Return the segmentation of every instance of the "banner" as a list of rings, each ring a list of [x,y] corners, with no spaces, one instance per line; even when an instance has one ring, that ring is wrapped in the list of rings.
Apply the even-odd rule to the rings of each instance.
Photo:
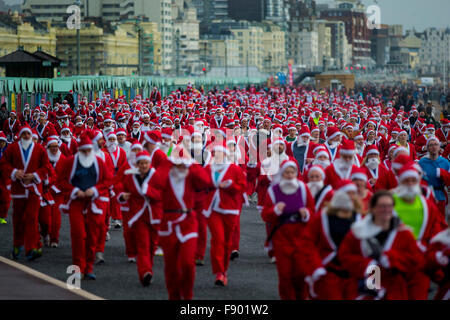
[[[13,92],[11,95],[11,111],[16,111],[16,108],[15,95]]]

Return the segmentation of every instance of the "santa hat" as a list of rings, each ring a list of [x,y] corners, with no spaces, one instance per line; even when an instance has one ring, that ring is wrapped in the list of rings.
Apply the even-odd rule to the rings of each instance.
[[[401,182],[406,179],[409,178],[415,178],[420,181],[420,177],[419,173],[412,163],[405,165],[399,170],[398,177],[399,182]]]
[[[336,127],[329,127],[327,130],[327,141],[329,141],[334,138],[341,134],[340,130]]]
[[[6,142],[7,142],[7,139],[5,134],[1,131],[0,132],[0,140],[2,140]]]
[[[137,153],[135,161],[136,161],[136,164],[138,161],[145,160],[151,162],[151,158],[148,152],[144,150],[145,151],[141,151]]]
[[[70,131],[68,132],[72,133],[72,131],[70,127],[66,124],[64,124],[61,130],[61,133],[65,131]]]
[[[354,207],[353,202],[349,196],[346,191],[341,190],[337,190],[339,191],[335,192],[330,203],[330,207],[336,209],[340,209],[344,210],[353,211]]]
[[[213,153],[214,152],[218,150],[219,151],[221,151],[227,155],[229,155],[229,150],[228,152],[227,146],[225,140],[221,140],[223,141],[214,144],[212,148]]]
[[[400,152],[404,152],[409,154],[409,150],[407,148],[400,146],[398,146],[394,151],[393,156],[395,159]]]
[[[161,136],[162,138],[171,139],[173,131],[171,128],[166,127],[161,130]]]
[[[277,138],[273,140],[271,144],[272,148],[275,144],[283,144],[284,146],[286,145],[283,139],[281,138]]]
[[[362,180],[366,182],[368,181],[368,177],[366,172],[365,170],[361,168],[356,168],[352,173],[350,178],[353,180],[357,179],[358,180]]]
[[[357,188],[355,184],[350,180],[345,180],[346,179],[339,181],[339,182],[336,186],[336,190],[339,191],[349,192],[352,191],[357,192]]]
[[[21,136],[23,132],[28,132],[32,135],[33,133],[31,127],[27,124],[23,126],[22,127],[19,132],[18,137],[20,137]]]
[[[49,148],[52,144],[56,143],[59,147],[59,141],[55,138],[51,138],[47,140],[46,147]]]
[[[400,155],[394,158],[396,159],[392,162],[392,169],[397,170],[399,170],[406,165],[411,163],[412,161],[410,157],[406,155]]]
[[[279,173],[278,173],[280,177],[288,167],[294,167],[298,173],[298,167],[296,162],[291,160],[284,160],[281,164],[280,168]]]
[[[429,138],[426,143],[426,148],[428,148],[429,143],[433,141],[439,142],[437,143],[440,144],[440,140],[436,137],[435,136],[430,138]]]
[[[318,171],[321,175],[323,180],[325,180],[326,174],[325,176],[325,172],[322,167],[317,165],[314,165],[309,169],[308,174],[308,179],[310,174],[310,173],[316,171]]]
[[[111,132],[107,134],[106,139],[107,140],[108,140],[112,137],[116,139],[117,141],[117,136],[115,132],[113,131],[111,131]]]
[[[92,149],[93,147],[93,143],[91,139],[87,136],[83,136],[80,140],[80,141],[78,145],[78,149],[81,150]]]
[[[354,155],[356,151],[354,141],[346,139],[344,139],[341,144],[339,150],[339,154],[342,155]]]
[[[161,132],[157,131],[158,130],[154,130],[152,131],[147,131],[145,134],[144,139],[148,142],[152,144],[156,144],[161,141]]]
[[[311,137],[310,136],[310,131],[308,127],[306,126],[302,126],[301,131],[300,129],[299,135],[300,137],[305,136]]]
[[[120,135],[121,134],[127,136],[127,131],[125,129],[121,128],[120,128],[116,130],[116,135]]]
[[[194,161],[190,155],[189,152],[185,152],[185,151],[182,147],[178,146],[172,151],[170,158],[169,156],[169,160],[174,164],[177,165],[183,164],[187,166],[189,166],[194,163]]]
[[[445,118],[444,118],[439,122],[441,122],[441,126],[444,127],[449,127],[450,125],[450,120],[449,120]]]
[[[138,149],[143,150],[143,147],[141,143],[137,140],[131,145],[130,150]]]
[[[379,150],[378,149],[375,145],[371,145],[366,148],[364,153],[364,157],[366,157],[372,154],[375,154],[379,156],[380,154]]]

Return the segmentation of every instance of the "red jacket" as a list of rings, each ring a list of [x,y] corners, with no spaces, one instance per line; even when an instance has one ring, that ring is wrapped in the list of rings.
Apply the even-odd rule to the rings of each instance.
[[[450,258],[450,229],[448,228],[433,237],[428,248],[425,256],[426,258],[426,270],[427,272],[435,283],[439,284],[439,289],[435,299],[450,299],[450,280],[448,272],[446,276],[446,267],[448,270],[448,265]]]
[[[68,143],[67,143],[62,140],[61,151],[64,155],[64,156],[68,157],[73,155],[78,152],[78,144],[76,140],[72,138]]]
[[[370,257],[372,253],[367,239],[374,237],[381,231],[372,221],[372,216],[368,215],[363,219],[353,224],[350,231],[343,240],[339,249],[338,256],[343,268],[350,273],[350,277],[354,279],[352,291],[355,298],[368,298],[359,294],[357,288],[358,280],[367,278],[367,274],[372,274],[368,268],[373,265],[379,267],[381,272],[380,276],[381,284],[381,288],[385,290],[384,294],[381,292],[380,298],[391,300],[408,299],[408,286],[407,281],[408,275],[413,275],[419,272],[424,267],[425,261],[424,256],[417,244],[410,230],[406,226],[401,225],[391,230],[382,248],[382,253],[379,262]]]
[[[325,179],[324,184],[327,185],[331,185],[335,189],[341,180],[350,180],[351,175],[354,171],[358,169],[358,167],[354,165],[352,167],[348,172],[343,172],[339,170],[336,168],[334,162],[325,169]]]
[[[29,148],[30,148],[28,159],[25,163],[21,148],[21,142],[19,141],[8,146],[2,158],[4,174],[11,178],[11,198],[28,198],[28,194],[31,193],[35,194],[41,198],[42,192],[42,183],[46,178],[51,166],[49,162],[46,150],[41,145],[36,143],[32,143]],[[23,185],[22,181],[16,180],[15,176],[16,170],[24,170],[25,175],[31,173],[35,176],[35,180],[27,186]]]
[[[69,210],[71,202],[77,198],[76,194],[79,189],[75,187],[70,183],[75,173],[76,166],[78,162],[78,153],[73,156],[68,157],[58,164],[56,171],[58,177],[57,184],[57,188],[61,191],[64,198],[63,202],[60,206],[60,210],[63,212],[67,212]],[[109,196],[108,189],[111,183],[112,179],[111,171],[107,167],[104,161],[100,157],[96,156],[94,163],[97,175],[97,180],[96,184],[93,188],[95,189],[95,194],[90,200],[92,212],[96,214],[102,214],[105,203],[109,202]]]
[[[158,179],[154,179],[158,182],[157,189],[161,191],[162,197],[162,205],[163,213],[159,233],[161,237],[170,236],[174,231],[179,241],[183,243],[190,239],[198,236],[197,232],[198,228],[197,221],[194,209],[196,192],[212,187],[211,178],[206,173],[201,165],[194,164],[189,167],[189,172],[184,181],[184,185],[179,185],[174,181],[170,175],[170,171],[174,165],[167,160],[157,171]]]
[[[206,217],[209,217],[212,212],[213,211],[224,214],[231,214],[238,215],[242,206],[243,194],[246,190],[246,177],[242,173],[242,169],[238,166],[234,164],[227,164],[220,175],[216,183],[214,179],[214,174],[211,168],[211,165],[207,165],[205,168],[206,173],[211,177],[211,181],[213,181],[214,187],[207,195],[205,201],[205,209],[203,212]],[[227,188],[219,188],[220,182],[230,181],[231,183]]]
[[[4,121],[3,128],[3,132],[4,132],[6,136],[11,135],[13,139],[15,135],[19,132],[21,125],[20,121],[16,118],[16,120],[11,122],[11,118],[8,118],[8,119]]]
[[[159,178],[155,174],[156,170],[151,167],[149,174],[140,186],[135,174],[140,174],[133,170],[126,170],[122,181],[117,188],[121,190],[117,198],[118,202],[122,205],[121,210],[130,212],[130,218],[127,225],[130,227],[141,217],[153,225],[159,225],[162,214],[161,197],[161,193],[156,187],[159,183],[155,180]],[[124,201],[121,197],[123,193],[132,193],[128,201]]]

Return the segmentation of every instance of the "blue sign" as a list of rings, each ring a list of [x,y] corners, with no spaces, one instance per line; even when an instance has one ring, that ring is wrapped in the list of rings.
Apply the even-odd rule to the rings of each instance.
[[[286,84],[286,74],[281,72],[277,73],[277,76],[280,83],[282,85]]]

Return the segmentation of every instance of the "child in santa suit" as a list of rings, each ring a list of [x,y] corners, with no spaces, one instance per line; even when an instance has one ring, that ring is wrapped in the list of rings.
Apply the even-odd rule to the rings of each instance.
[[[156,170],[150,166],[151,158],[147,151],[141,151],[136,156],[136,168],[126,171],[122,185],[117,187],[123,191],[117,197],[118,202],[122,205],[122,210],[129,213],[130,218],[127,223],[131,237],[133,237],[136,247],[138,275],[143,286],[148,286],[151,282],[153,275],[153,258],[155,250],[155,241],[152,239],[156,238],[161,217],[161,195],[159,190],[154,187],[159,184],[154,180],[158,178],[155,175]]]
[[[316,214],[308,225],[301,238],[301,249],[300,254],[302,261],[299,269],[305,274],[305,280],[308,284],[310,297],[314,299],[325,300],[342,300],[348,297],[349,276],[347,271],[343,268],[340,259],[336,258],[343,239],[350,229],[351,224],[355,222],[360,217],[355,211],[355,205],[345,190],[338,190],[334,194],[329,204],[323,211]]]
[[[11,200],[10,194],[11,182],[10,178],[3,174],[2,165],[2,158],[8,146],[6,135],[0,130],[0,225],[7,224],[7,219],[6,221]]]
[[[53,199],[55,203],[51,207],[51,219],[50,234],[50,247],[54,248],[58,247],[59,241],[59,235],[61,224],[61,213],[59,207],[62,202],[62,196],[61,191],[57,188],[56,183],[57,178],[55,173],[50,181],[50,192]],[[56,167],[61,164],[66,157],[62,153],[59,148],[59,144],[58,140],[54,139],[50,139],[47,143],[47,154],[49,158],[49,161],[53,168],[53,170],[56,170]]]
[[[104,225],[104,209],[105,201],[108,196],[108,190],[109,184],[112,178],[103,160],[93,152],[93,144],[89,137],[83,137],[80,142],[79,147],[79,152],[73,156],[66,158],[58,168],[57,174],[58,178],[58,188],[64,193],[64,203],[60,206],[61,210],[69,213],[71,231],[72,251],[73,264],[79,266],[82,279],[97,279],[93,272],[93,267],[95,259],[98,238]]]
[[[44,148],[40,145],[32,141],[32,129],[27,125],[20,129],[19,134],[19,141],[10,145],[6,151],[2,158],[2,166],[3,174],[11,178],[11,197],[13,200],[13,233],[14,241],[13,258],[17,259],[25,245],[25,251],[28,259],[33,260],[40,257],[42,254],[38,247],[39,242],[38,225],[38,216],[42,192],[42,183],[45,179],[48,173],[49,163],[47,154]]]
[[[136,158],[137,154],[143,151],[142,145],[137,141],[132,144],[128,158],[126,163],[122,165],[113,179],[113,184],[117,190],[117,194],[123,188],[122,183],[127,175],[135,173],[137,169],[136,166]],[[130,229],[128,226],[128,222],[131,218],[131,214],[127,206],[120,206],[123,222],[123,234],[125,242],[125,252],[128,258],[128,262],[136,262],[136,258],[137,254],[136,247],[135,238],[132,234]],[[157,241],[156,237],[153,237],[152,240]]]
[[[285,300],[306,299],[306,286],[297,266],[301,264],[299,253],[301,248],[299,240],[304,229],[310,218],[314,213],[314,200],[306,185],[297,178],[298,174],[297,164],[292,161],[286,160],[281,166],[279,173],[279,182],[269,187],[264,207],[262,213],[262,217],[264,221],[271,223],[272,227],[269,236],[273,243],[279,279],[279,292],[281,299]]]
[[[211,179],[200,165],[194,164],[188,155],[188,151],[176,148],[172,152],[170,159],[160,166],[157,170],[161,183],[157,188],[162,194],[163,213],[159,233],[159,244],[162,248],[164,253],[164,268],[166,285],[170,300],[191,300],[193,296],[193,290],[195,275],[195,256],[198,226],[194,209],[195,191],[212,188]]]
[[[386,299],[390,300],[409,299],[408,280],[410,274],[418,274],[425,263],[424,255],[419,248],[410,229],[404,225],[399,218],[394,216],[394,198],[388,191],[379,191],[373,197],[370,204],[370,214],[353,224],[350,231],[344,239],[339,250],[338,257],[344,269],[348,271],[352,280],[351,292],[354,299]],[[370,276],[379,276],[380,288],[371,288],[366,279]],[[376,273],[372,269],[375,265],[382,272]],[[377,284],[375,279],[371,284]]]
[[[204,214],[208,219],[208,224],[211,234],[211,251],[210,251],[213,275],[216,274],[215,284],[221,286],[226,286],[228,281],[226,272],[228,268],[231,253],[232,237],[232,233],[236,226],[242,205],[242,201],[246,186],[246,177],[242,173],[241,168],[235,164],[228,161],[226,157],[229,153],[224,144],[219,143],[213,147],[213,155],[212,163],[205,167],[206,172],[212,179],[214,186],[206,197]]]
[[[123,149],[118,146],[117,136],[115,132],[111,130],[106,137],[106,145],[103,151],[109,153],[113,164],[114,176],[116,175],[119,170],[127,161],[126,153]],[[122,225],[121,221],[122,217],[120,207],[115,197],[113,197],[110,202],[110,214],[112,221],[112,225],[116,228],[120,228]],[[114,186],[113,188],[114,195],[117,193]]]

